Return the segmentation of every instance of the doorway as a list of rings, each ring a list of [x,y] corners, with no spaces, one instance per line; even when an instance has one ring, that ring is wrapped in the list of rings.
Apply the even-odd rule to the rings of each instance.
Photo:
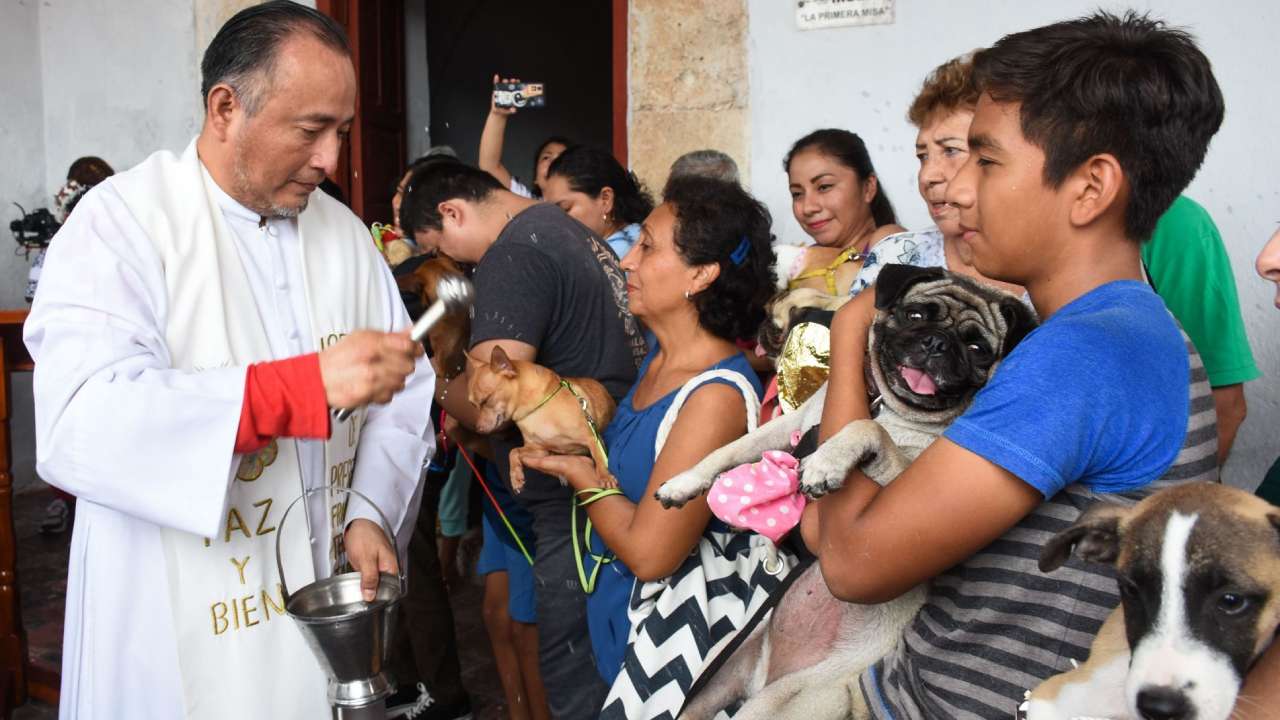
[[[626,32],[627,0],[471,0],[317,0],[317,8],[344,26],[351,42],[359,88],[357,117],[335,178],[354,212],[367,223],[390,221],[390,195],[404,168],[424,144],[408,133],[406,109],[423,90],[405,83],[426,81],[428,119],[425,125],[430,145],[450,145],[463,161],[475,164],[481,132],[488,112],[492,77],[496,73],[546,85],[547,107],[522,111],[508,121],[503,154],[504,164],[525,183],[531,182],[534,152],[546,137],[559,134],[575,142],[609,148],[626,166]],[[425,73],[422,53],[406,52],[406,32],[412,34],[425,31]]]

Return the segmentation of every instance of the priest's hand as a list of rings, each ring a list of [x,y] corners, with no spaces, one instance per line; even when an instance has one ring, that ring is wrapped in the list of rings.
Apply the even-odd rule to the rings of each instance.
[[[360,518],[352,521],[346,529],[344,543],[348,559],[353,568],[361,574],[361,590],[366,603],[374,600],[379,581],[379,573],[384,572],[394,575],[398,574],[398,560],[384,530],[377,524],[367,519]]]
[[[386,333],[370,330],[359,330],[349,334],[319,353],[320,370],[329,408],[352,408],[374,403],[386,403],[399,391],[405,387],[406,379],[414,370],[416,358],[423,354],[423,346],[409,339],[409,331]]]

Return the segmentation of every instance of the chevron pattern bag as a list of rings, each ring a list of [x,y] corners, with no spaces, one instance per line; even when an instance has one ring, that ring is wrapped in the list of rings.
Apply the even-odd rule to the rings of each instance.
[[[727,532],[708,529],[682,566],[666,580],[634,584],[628,612],[632,627],[622,668],[610,690],[600,717],[606,720],[673,720],[680,712],[693,685],[739,636],[745,637],[772,609],[761,613],[799,563],[796,557],[775,546],[768,538],[752,532]],[[708,379],[705,373],[686,383],[668,411],[658,435],[656,453],[660,451],[666,435],[688,393]],[[748,407],[748,432],[755,429],[759,403],[753,389],[736,371],[712,371],[742,387]]]

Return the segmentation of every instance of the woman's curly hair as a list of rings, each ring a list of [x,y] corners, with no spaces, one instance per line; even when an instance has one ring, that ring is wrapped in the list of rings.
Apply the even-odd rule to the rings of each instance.
[[[688,265],[719,264],[720,273],[710,286],[692,297],[700,324],[715,336],[730,340],[753,337],[765,317],[765,305],[773,292],[775,259],[770,215],[766,207],[737,184],[705,177],[689,176],[672,180],[665,190],[663,201],[672,205],[675,213],[674,246]]]
[[[939,115],[947,115],[960,110],[973,110],[977,103],[979,94],[973,72],[973,53],[968,53],[947,61],[930,72],[908,110],[908,119],[916,128],[921,128]]]

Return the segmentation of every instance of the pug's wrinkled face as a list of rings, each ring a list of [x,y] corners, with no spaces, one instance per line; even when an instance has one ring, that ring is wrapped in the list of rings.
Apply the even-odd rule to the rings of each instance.
[[[963,412],[979,389],[986,384],[1001,359],[1037,324],[1033,314],[1020,300],[1004,292],[942,270],[913,268],[880,276],[890,287],[877,287],[877,314],[869,338],[869,368],[885,404],[904,417],[925,422],[947,423]]]

